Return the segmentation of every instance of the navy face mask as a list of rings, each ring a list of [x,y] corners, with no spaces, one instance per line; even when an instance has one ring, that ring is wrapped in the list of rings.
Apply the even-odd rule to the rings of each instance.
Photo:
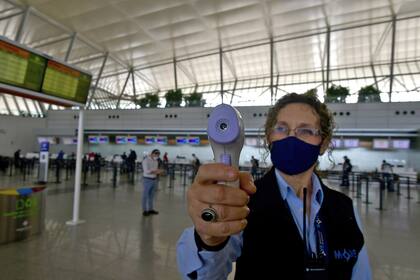
[[[295,175],[303,172],[309,169],[317,160],[320,153],[320,149],[321,145],[313,145],[305,142],[293,136],[289,136],[281,140],[276,140],[271,143],[272,146],[270,151],[271,153],[271,159],[274,166],[277,169],[288,175]]]

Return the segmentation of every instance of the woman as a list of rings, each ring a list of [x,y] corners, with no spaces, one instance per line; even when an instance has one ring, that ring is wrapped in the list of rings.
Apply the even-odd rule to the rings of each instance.
[[[325,186],[314,171],[319,155],[325,153],[330,143],[334,124],[331,113],[315,96],[309,94],[301,95],[293,93],[283,97],[270,109],[265,126],[265,133],[273,164],[273,168],[254,184],[250,175],[221,164],[209,164],[201,167],[195,180],[188,192],[188,210],[195,227],[185,230],[178,243],[178,265],[184,279],[226,279],[232,267],[232,262],[237,261],[235,279],[371,279],[370,267],[359,220],[355,212],[350,198]],[[240,188],[223,187],[215,182],[232,181],[240,179]],[[208,220],[208,209],[213,211],[214,215]],[[306,216],[305,223],[302,215]]]

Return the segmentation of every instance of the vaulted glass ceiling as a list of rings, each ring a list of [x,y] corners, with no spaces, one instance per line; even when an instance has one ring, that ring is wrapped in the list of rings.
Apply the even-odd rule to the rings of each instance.
[[[299,0],[242,0],[234,1],[212,0],[23,0],[0,0],[0,34],[6,37],[90,71],[94,77],[90,94],[89,109],[136,108],[135,101],[149,93],[157,93],[163,98],[168,89],[181,88],[186,95],[196,91],[202,93],[208,107],[224,102],[239,106],[254,105],[269,105],[277,98],[288,92],[303,92],[312,88],[318,88],[318,94],[322,97],[326,88],[333,83],[349,87],[351,94],[347,101],[356,103],[358,90],[364,85],[375,85],[383,92],[382,101],[413,101],[420,101],[419,89],[420,85],[420,1],[410,0]],[[47,109],[61,109],[38,102],[4,94],[0,96],[0,114],[17,114],[43,115]]]

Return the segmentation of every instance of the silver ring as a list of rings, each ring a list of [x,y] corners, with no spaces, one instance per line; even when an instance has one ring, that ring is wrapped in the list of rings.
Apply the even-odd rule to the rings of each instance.
[[[201,215],[201,217],[204,221],[209,222],[216,222],[218,217],[216,210],[210,205],[209,206],[209,207],[202,210]]]

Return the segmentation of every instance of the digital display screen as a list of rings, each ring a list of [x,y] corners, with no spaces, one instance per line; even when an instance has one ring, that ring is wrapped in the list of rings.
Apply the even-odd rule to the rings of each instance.
[[[115,139],[115,143],[118,144],[127,144],[127,140],[126,136],[116,136]]]
[[[127,143],[132,144],[137,144],[137,136],[128,136],[127,138],[126,136]]]
[[[181,144],[179,145],[186,144],[188,143],[188,139],[185,137],[176,137],[176,144]]]
[[[53,96],[81,103],[86,103],[87,98],[91,81],[91,76],[71,68],[55,61],[49,60],[47,66],[43,84],[42,88],[42,92]]]
[[[395,149],[409,149],[410,147],[410,140],[408,139],[400,139],[396,140],[392,140],[392,147]]]
[[[48,142],[50,144],[57,144],[57,138],[55,137],[37,137],[38,143],[40,144],[44,142]]]
[[[96,136],[90,135],[92,136],[88,136],[88,143],[93,144],[98,144],[99,142],[98,136]]]
[[[77,137],[62,137],[62,144],[67,145],[72,145],[77,144]]]
[[[389,140],[385,139],[374,139],[373,142],[373,148],[376,149],[389,149],[390,147],[390,145]]]
[[[165,136],[157,136],[155,139],[157,144],[159,144],[166,145],[168,141],[167,142],[167,137]]]
[[[45,66],[46,68],[47,59],[39,55],[35,54],[11,44],[0,40],[0,82],[7,84],[24,88],[40,92],[43,79]]]
[[[145,136],[145,144],[154,144],[155,142],[155,137],[153,136]]]
[[[47,97],[55,97],[62,100],[65,105],[65,100],[82,104],[86,104],[92,78],[90,74],[80,71],[75,68],[53,60],[46,56],[27,49],[1,38],[0,39],[0,83],[9,85],[14,87],[31,90],[27,92],[20,92],[17,88],[15,93],[20,93],[26,97],[43,100],[44,97],[34,93],[40,93],[45,95],[45,99],[52,103],[61,101],[54,99],[50,99]]]
[[[331,146],[334,148],[342,148],[343,146],[342,139],[336,138],[332,138],[331,142]]]
[[[258,146],[258,139],[256,138],[252,138],[246,137],[248,138],[245,138],[244,144],[247,146]]]
[[[98,139],[98,143],[101,144],[105,144],[109,143],[109,137],[107,136],[99,136]]]
[[[344,139],[344,147],[347,148],[355,148],[359,147],[359,139]]]
[[[200,138],[198,137],[189,137],[188,139],[188,143],[191,145],[200,145]]]

